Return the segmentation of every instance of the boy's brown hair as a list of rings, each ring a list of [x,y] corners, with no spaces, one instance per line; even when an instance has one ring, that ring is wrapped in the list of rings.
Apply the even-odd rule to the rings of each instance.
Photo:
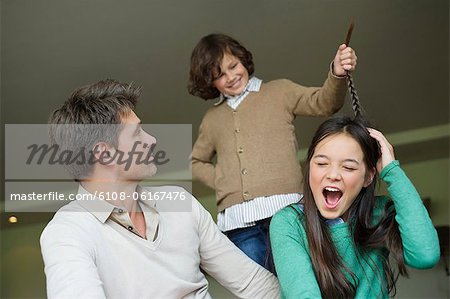
[[[236,40],[224,34],[211,34],[206,36],[205,36],[198,42],[191,55],[191,64],[188,87],[188,92],[205,100],[217,98],[221,93],[213,86],[213,82],[216,78],[216,75],[221,72],[220,68],[220,64],[225,53],[228,53],[238,58],[242,64],[247,70],[250,77],[254,72],[254,64],[252,58],[252,54]]]

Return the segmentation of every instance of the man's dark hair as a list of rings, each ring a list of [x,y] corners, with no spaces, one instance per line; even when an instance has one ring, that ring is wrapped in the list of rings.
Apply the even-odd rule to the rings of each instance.
[[[106,79],[93,84],[87,85],[76,89],[61,107],[55,110],[51,115],[49,119],[50,128],[49,129],[51,143],[58,146],[60,151],[69,151],[75,154],[84,153],[88,158],[92,153],[93,149],[98,142],[105,142],[117,148],[118,136],[120,132],[122,119],[135,109],[136,104],[141,92],[141,87],[137,87],[132,84],[123,83],[110,79]],[[65,165],[66,168],[76,180],[81,180],[90,174],[93,164],[86,161],[83,163],[69,163]]]

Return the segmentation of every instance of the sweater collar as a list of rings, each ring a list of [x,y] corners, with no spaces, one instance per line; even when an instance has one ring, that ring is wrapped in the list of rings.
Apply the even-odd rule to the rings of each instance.
[[[337,224],[345,223],[345,221],[340,217],[333,219],[324,219],[326,224],[331,227],[332,226],[339,225]],[[304,212],[304,207],[303,203],[297,203],[298,208],[303,212]]]

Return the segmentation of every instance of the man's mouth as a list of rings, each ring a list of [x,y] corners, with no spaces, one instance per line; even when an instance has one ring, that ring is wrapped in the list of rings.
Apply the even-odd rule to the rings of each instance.
[[[341,197],[342,199],[343,192],[339,189],[335,187],[325,187],[322,192],[324,196],[325,202],[325,206],[329,209],[334,209],[339,204]]]

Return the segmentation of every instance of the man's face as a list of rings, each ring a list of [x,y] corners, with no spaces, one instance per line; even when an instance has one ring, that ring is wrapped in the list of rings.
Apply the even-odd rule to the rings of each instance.
[[[141,121],[132,110],[128,115],[122,118],[123,128],[119,135],[117,150],[123,153],[123,161],[131,161],[119,165],[119,179],[126,181],[139,181],[152,176],[156,173],[157,169],[155,163],[147,163],[153,161],[154,157],[150,155],[150,153],[156,144],[156,138],[144,131],[141,126]]]

